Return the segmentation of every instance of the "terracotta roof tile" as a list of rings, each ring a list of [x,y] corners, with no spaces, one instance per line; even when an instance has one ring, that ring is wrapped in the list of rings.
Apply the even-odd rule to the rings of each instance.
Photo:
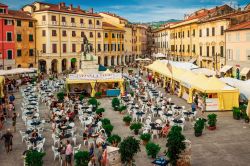
[[[124,30],[116,26],[106,22],[103,22],[102,24],[104,29],[110,29],[115,30],[124,31]]]
[[[8,11],[9,15],[13,16],[13,18],[17,18],[24,19],[34,20],[31,15],[27,12],[23,11],[9,10]]]
[[[100,12],[106,14],[110,16],[112,16],[118,18],[122,20],[128,21],[128,20],[120,16],[113,13],[105,12]]]
[[[234,31],[243,30],[250,29],[250,21],[246,21],[248,22],[244,22],[231,27],[232,28],[230,28],[225,31]]]
[[[75,14],[84,15],[98,17],[102,17],[99,14],[95,13],[90,13],[78,8],[73,8],[73,6],[71,10],[70,7],[66,6],[60,6],[60,4],[53,4],[41,2],[38,3],[43,4],[47,6],[48,6],[48,8],[40,9],[42,10],[38,10],[35,12],[44,11],[52,11],[61,12]]]

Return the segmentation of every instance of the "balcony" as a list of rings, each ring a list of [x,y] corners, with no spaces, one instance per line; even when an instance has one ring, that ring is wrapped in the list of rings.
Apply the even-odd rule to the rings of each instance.
[[[52,26],[53,25],[57,25],[59,23],[56,21],[51,21]]]
[[[89,25],[88,26],[89,29],[91,29],[95,27],[91,24]]]
[[[74,27],[76,26],[76,23],[71,23],[71,26]]]
[[[62,26],[66,26],[67,25],[66,22],[62,22]]]
[[[42,25],[47,25],[47,22],[46,21],[42,21]]]
[[[80,27],[84,27],[84,24],[82,23],[81,22]]]

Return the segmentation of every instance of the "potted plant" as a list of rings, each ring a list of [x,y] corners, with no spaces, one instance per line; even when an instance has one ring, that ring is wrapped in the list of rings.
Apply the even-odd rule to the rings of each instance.
[[[143,145],[146,145],[151,138],[151,134],[147,133],[142,134],[140,135],[140,139],[143,141]]]
[[[129,126],[131,121],[132,121],[132,117],[128,115],[123,117],[123,121],[125,122],[126,126]]]
[[[181,152],[185,149],[186,149],[185,141],[185,137],[186,136],[182,135],[182,128],[178,126],[173,126],[170,131],[168,135],[167,136],[167,142],[166,147],[168,148],[167,155],[171,164],[171,165],[176,166],[177,161]]]
[[[121,113],[123,113],[121,112],[127,109],[128,108],[124,105],[123,105],[119,107],[118,111]]]
[[[114,126],[110,124],[107,124],[102,126],[106,133],[108,137],[110,136],[112,131],[113,131]]]
[[[42,166],[43,164],[43,158],[45,155],[45,153],[36,151],[37,150],[30,150],[26,152],[25,163],[26,166]]]
[[[131,123],[130,129],[133,130],[135,135],[138,135],[139,131],[142,127],[142,124],[140,123],[133,123],[132,125]]]
[[[132,91],[131,90],[130,94],[133,98],[134,96],[134,92]]]
[[[88,166],[88,163],[90,160],[89,152],[87,151],[78,151],[78,152],[74,154],[75,166]]]
[[[159,152],[161,148],[159,145],[152,142],[150,142],[146,144],[146,149],[147,155],[153,157],[151,158],[156,158],[156,157]]]
[[[239,108],[237,107],[233,107],[233,118],[237,120],[240,120],[240,115],[241,113]]]
[[[117,111],[119,108],[120,104],[120,100],[117,98],[113,98],[112,101],[112,106],[115,111]]]
[[[245,115],[247,107],[245,104],[240,104],[239,109],[241,113],[241,118],[243,118],[244,120],[245,116]]]
[[[82,94],[80,94],[79,99],[81,102],[84,98],[84,95]]]
[[[210,114],[206,117],[208,117],[208,126],[209,124],[208,129],[211,130],[215,130],[216,129],[216,125],[217,119],[216,120],[217,116],[217,115],[213,113],[214,114]]]
[[[63,102],[65,94],[63,93],[65,92],[59,92],[58,91],[57,96],[58,101]]]
[[[243,116],[244,116],[245,123],[249,123],[249,119],[250,121],[249,117],[246,112],[245,112]]]
[[[96,98],[101,98],[102,94],[102,92],[96,92],[95,95]]]
[[[198,118],[200,119],[196,120],[194,127],[194,133],[196,137],[197,137],[201,136],[205,125],[205,123],[204,119]]]
[[[126,138],[120,143],[119,148],[119,152],[121,156],[121,159],[122,163],[126,164],[127,165],[132,165],[134,155],[140,151],[140,141],[131,136],[130,136]]]
[[[133,73],[133,69],[128,69],[128,73],[131,74]]]
[[[118,145],[121,141],[121,137],[119,135],[113,134],[115,135],[111,135],[111,136],[107,138],[107,141],[111,144],[112,144],[113,147],[117,147]]]
[[[93,110],[95,111],[98,107],[99,104],[96,98],[92,97],[94,98],[90,98],[88,101],[88,105],[89,104],[93,106]]]
[[[105,112],[105,109],[103,108],[99,108],[96,110],[96,114],[101,115],[102,115],[103,112]]]

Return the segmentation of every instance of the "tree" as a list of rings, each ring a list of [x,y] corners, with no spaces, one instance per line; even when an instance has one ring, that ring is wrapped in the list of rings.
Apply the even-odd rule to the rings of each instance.
[[[120,143],[119,149],[119,153],[121,154],[121,157],[122,163],[131,163],[133,160],[134,155],[140,151],[140,141],[131,136],[127,137]]]
[[[25,165],[30,166],[42,166],[43,164],[43,158],[45,155],[45,153],[39,152],[35,150],[31,150],[27,151],[25,159]]]
[[[75,163],[76,166],[88,166],[88,163],[90,159],[89,152],[87,151],[77,151],[79,152],[75,153],[74,157]]]
[[[169,156],[170,162],[173,166],[176,166],[177,161],[179,157],[179,155],[184,149],[185,151],[186,146],[184,142],[185,138],[185,136],[181,134],[182,128],[178,126],[173,126],[167,137],[167,142],[166,146],[168,149],[167,154],[168,158]]]

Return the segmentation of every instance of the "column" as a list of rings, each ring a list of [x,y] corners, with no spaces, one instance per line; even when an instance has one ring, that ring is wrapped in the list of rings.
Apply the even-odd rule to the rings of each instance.
[[[51,62],[53,62],[49,59],[46,59],[46,73],[49,74],[51,70]]]
[[[114,56],[113,60],[114,58],[114,66],[118,65],[117,64],[117,56]]]
[[[57,66],[57,71],[59,74],[62,73],[62,60],[58,59]]]
[[[107,56],[108,60],[107,59],[107,63],[108,61],[107,66],[111,66],[111,56]]]

